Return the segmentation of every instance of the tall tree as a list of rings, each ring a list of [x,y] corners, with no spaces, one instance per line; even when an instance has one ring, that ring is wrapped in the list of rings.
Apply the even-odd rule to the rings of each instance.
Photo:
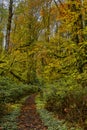
[[[5,3],[4,5],[3,0],[2,1],[0,4],[0,45],[1,51],[3,49],[5,40],[5,35],[6,31],[5,33],[5,27],[7,20],[7,8],[5,8]]]
[[[45,37],[45,41],[48,42],[49,42],[50,35],[50,31],[51,19],[51,8],[52,0],[45,0],[45,1],[41,3],[41,12],[42,22],[43,30]]]
[[[83,42],[83,40],[84,36],[83,36],[82,32],[84,28],[83,22],[85,22],[83,20],[82,7],[83,9],[82,5],[82,1],[81,0],[77,0],[79,1],[77,2],[74,0],[72,0],[71,3],[71,13],[77,14],[77,15],[73,22],[73,26],[72,31],[73,33],[72,40],[74,40],[77,44]]]
[[[9,50],[10,42],[10,38],[11,26],[13,13],[13,0],[10,0],[9,5],[9,12],[8,17],[7,28],[6,41],[6,50],[8,51]]]

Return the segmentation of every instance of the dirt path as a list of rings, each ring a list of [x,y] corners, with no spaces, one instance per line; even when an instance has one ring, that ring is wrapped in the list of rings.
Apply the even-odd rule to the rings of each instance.
[[[35,99],[35,94],[34,94],[30,96],[29,97],[25,102],[22,108],[20,117],[18,119],[18,130],[47,130],[47,129],[42,122],[39,115],[36,110]]]

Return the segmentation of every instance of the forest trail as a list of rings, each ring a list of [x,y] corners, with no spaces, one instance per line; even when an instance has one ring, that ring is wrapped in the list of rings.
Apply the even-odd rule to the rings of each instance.
[[[27,98],[21,109],[21,113],[18,119],[18,130],[47,130],[47,127],[45,126],[44,125],[40,118],[39,114],[37,112],[35,102],[35,96],[37,95],[33,94],[28,97],[30,98]]]

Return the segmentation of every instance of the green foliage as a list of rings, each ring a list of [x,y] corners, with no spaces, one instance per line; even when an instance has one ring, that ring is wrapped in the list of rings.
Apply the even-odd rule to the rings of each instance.
[[[44,109],[40,110],[37,111],[39,112],[42,119],[44,123],[48,128],[48,130],[68,130],[64,123],[62,122],[64,121],[59,121],[53,117],[53,115],[48,112]]]
[[[41,117],[41,118],[43,121],[46,127],[47,125],[48,129],[49,130],[82,130],[80,127],[76,128],[78,127],[73,127],[71,126],[67,127],[67,123],[63,120],[60,120],[56,118],[56,115],[55,117],[53,113],[48,111],[45,109],[44,108],[45,103],[44,105],[44,103],[39,96],[36,98],[37,111],[39,112],[39,113]]]
[[[9,103],[13,103],[17,102],[23,97],[32,93],[38,92],[38,87],[37,86],[29,85],[25,85],[21,83],[18,84],[8,78],[2,77],[4,78],[0,77],[0,113],[1,115],[5,114],[7,108],[7,104]]]
[[[20,108],[17,106],[14,110],[2,118],[1,125],[3,129],[10,130],[17,130],[17,117],[19,116],[20,112]]]
[[[67,129],[63,121],[58,121],[57,119],[53,117],[52,113],[50,113],[45,109],[44,108],[44,104],[43,103],[40,99],[40,97],[37,97],[36,100],[37,110],[39,113],[41,117],[41,118],[43,121],[46,127],[47,125],[48,129],[49,130],[67,130]],[[41,106],[41,104],[42,104],[42,105]]]
[[[80,126],[85,128],[87,124],[86,123],[87,118],[86,117],[87,113],[86,109],[87,111],[87,87],[83,88],[81,84],[78,84],[76,80],[75,79],[70,77],[65,77],[67,78],[63,78],[59,80],[59,81],[55,83],[50,85],[46,85],[43,90],[42,90],[40,94],[41,98],[41,99],[44,103],[45,104],[44,107],[48,110],[55,113],[60,119],[63,118],[67,121],[69,122],[73,122],[74,125],[76,123],[82,125]]]

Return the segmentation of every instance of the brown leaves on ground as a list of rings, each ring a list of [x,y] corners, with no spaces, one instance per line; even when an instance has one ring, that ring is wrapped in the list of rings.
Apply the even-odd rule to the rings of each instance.
[[[40,118],[40,117],[36,110],[35,99],[35,94],[34,94],[30,96],[25,102],[21,110],[21,113],[18,119],[18,130],[47,130],[47,127],[45,126],[44,125]]]

